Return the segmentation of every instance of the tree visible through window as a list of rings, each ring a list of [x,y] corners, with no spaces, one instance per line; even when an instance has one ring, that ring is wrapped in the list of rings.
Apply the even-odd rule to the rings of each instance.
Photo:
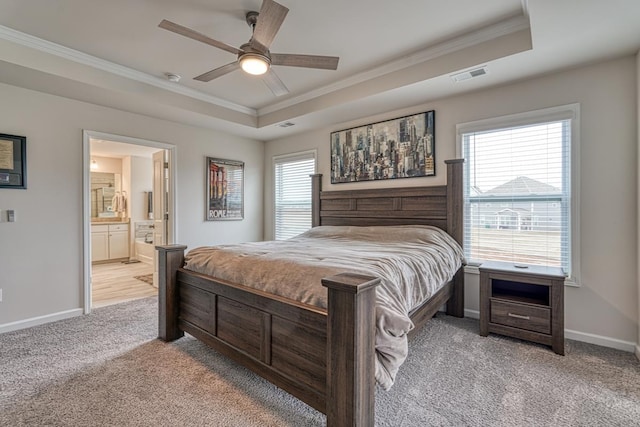
[[[466,169],[464,189],[465,207],[464,217],[465,231],[464,245],[466,256],[470,262],[497,261],[562,267],[570,275],[572,266],[571,223],[572,219],[571,174],[571,140],[572,119],[565,114],[557,114],[559,119],[546,116],[543,121],[535,117],[529,118],[530,123],[522,123],[522,117],[516,126],[506,126],[497,122],[460,125],[458,131],[461,140]]]
[[[315,173],[315,151],[274,158],[275,194],[275,240],[281,240],[293,237],[308,230],[312,225],[312,200],[310,175]]]

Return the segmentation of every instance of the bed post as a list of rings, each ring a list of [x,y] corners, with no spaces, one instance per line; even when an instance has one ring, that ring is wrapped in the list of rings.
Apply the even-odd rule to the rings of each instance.
[[[462,247],[463,241],[463,171],[464,159],[455,159],[451,160],[445,160],[447,167],[447,231]],[[447,314],[458,317],[464,317],[464,267],[461,267],[455,275],[453,281],[453,293],[447,304]]]
[[[328,288],[327,353],[327,375],[326,414],[328,427],[374,427],[375,389],[375,288],[381,279],[350,273],[342,273],[322,280],[322,285]]]
[[[159,325],[158,338],[164,341],[171,341],[184,336],[184,332],[178,328],[178,314],[179,306],[177,284],[177,272],[178,268],[182,267],[184,262],[184,251],[187,247],[183,245],[167,245],[165,246],[156,246],[158,261],[159,312]]]
[[[322,189],[322,174],[310,174],[312,185],[312,227],[316,227],[320,225],[320,193]]]
[[[446,314],[457,317],[464,317],[464,265],[455,273],[453,280],[453,284],[452,294],[446,305]]]
[[[464,159],[454,159],[450,160],[445,160],[447,167],[447,231],[461,246],[463,243],[463,167]]]

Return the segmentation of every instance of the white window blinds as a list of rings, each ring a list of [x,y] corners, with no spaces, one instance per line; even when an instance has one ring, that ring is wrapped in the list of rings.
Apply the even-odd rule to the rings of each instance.
[[[506,126],[493,122],[493,127],[484,125],[475,130],[470,126],[459,132],[461,139],[466,171],[464,189],[465,210],[464,215],[464,244],[466,257],[472,263],[492,260],[515,263],[562,267],[567,274],[571,274],[572,262],[572,232],[571,137],[572,119],[560,114],[558,119],[547,117],[541,118],[531,117],[529,123]]]
[[[312,200],[310,175],[315,173],[315,151],[310,151],[293,155],[274,158],[275,194],[275,240],[281,240],[293,237],[310,229],[312,225]]]

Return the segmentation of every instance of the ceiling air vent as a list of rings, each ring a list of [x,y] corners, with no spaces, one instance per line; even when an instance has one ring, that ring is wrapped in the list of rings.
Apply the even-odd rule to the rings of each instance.
[[[286,122],[280,123],[278,126],[282,128],[285,128],[290,127],[295,125],[296,124],[288,121]]]
[[[451,78],[456,82],[460,82],[466,80],[484,75],[488,73],[486,66],[482,66],[480,67],[468,70],[455,74],[451,75]]]

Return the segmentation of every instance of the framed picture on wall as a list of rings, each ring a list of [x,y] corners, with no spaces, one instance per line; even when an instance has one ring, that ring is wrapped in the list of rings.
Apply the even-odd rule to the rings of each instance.
[[[206,162],[207,183],[206,188],[207,193],[206,198],[206,221],[229,220],[243,220],[243,199],[244,163],[239,161],[229,160],[207,157]]]
[[[425,112],[330,133],[331,135],[331,183],[337,183],[431,176],[435,176],[435,110]]]
[[[26,189],[26,137],[4,134],[0,134],[0,188]]]

